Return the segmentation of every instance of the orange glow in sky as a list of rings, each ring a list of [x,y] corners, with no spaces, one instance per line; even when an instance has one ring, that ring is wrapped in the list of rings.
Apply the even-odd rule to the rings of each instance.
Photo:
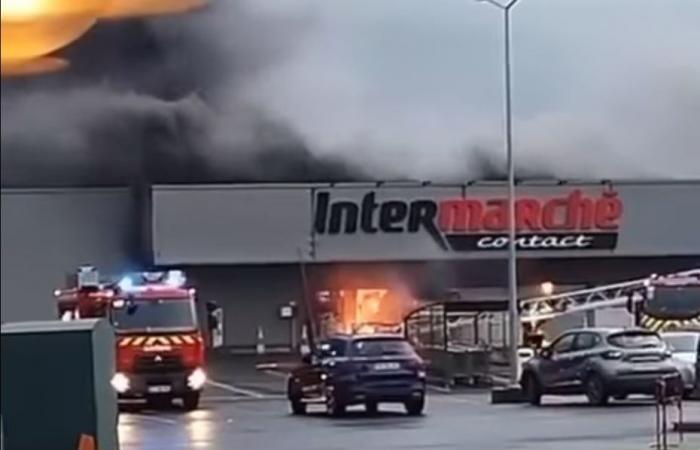
[[[198,9],[206,5],[207,0],[110,0],[100,17],[113,18],[138,17],[185,13]]]

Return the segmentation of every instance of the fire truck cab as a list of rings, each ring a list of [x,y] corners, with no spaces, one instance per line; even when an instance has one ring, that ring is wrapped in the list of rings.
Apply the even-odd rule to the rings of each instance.
[[[687,274],[671,276],[662,276],[652,275],[645,283],[644,301],[642,305],[642,312],[649,317],[670,322],[672,324],[691,321],[700,318],[700,269]]]
[[[186,280],[182,271],[146,272],[127,275],[115,283],[101,283],[94,268],[80,268],[75,287],[57,291],[59,315],[64,320],[92,317],[108,317],[116,332],[116,372],[112,379],[112,385],[120,398],[145,399],[154,406],[165,406],[177,398],[181,399],[185,408],[189,410],[198,408],[201,392],[207,380],[205,369],[204,342],[198,325],[195,290],[186,286]]]

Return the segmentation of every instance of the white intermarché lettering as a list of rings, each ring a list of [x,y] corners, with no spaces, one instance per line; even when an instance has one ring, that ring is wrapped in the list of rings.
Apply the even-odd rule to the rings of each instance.
[[[593,237],[584,235],[577,235],[547,236],[534,235],[530,236],[525,236],[516,238],[516,246],[520,249],[577,249],[590,247],[593,242]],[[486,236],[481,238],[477,242],[477,247],[481,249],[505,249],[510,241],[507,237],[497,236]]]

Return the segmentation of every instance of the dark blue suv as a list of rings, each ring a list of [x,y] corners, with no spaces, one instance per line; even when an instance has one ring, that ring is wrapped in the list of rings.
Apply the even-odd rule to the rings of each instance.
[[[336,416],[343,415],[349,405],[364,404],[368,413],[376,413],[379,403],[403,403],[409,415],[421,415],[425,405],[425,364],[407,340],[400,336],[386,335],[356,335],[354,336],[336,336],[321,343],[315,353],[304,359],[304,363],[290,374],[287,387],[287,392],[292,412],[296,414],[305,414],[307,403],[325,403],[329,415]]]

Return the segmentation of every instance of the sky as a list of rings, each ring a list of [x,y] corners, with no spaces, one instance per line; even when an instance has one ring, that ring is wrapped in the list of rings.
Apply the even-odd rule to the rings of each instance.
[[[36,80],[2,83],[2,185],[34,183],[41,178],[55,184],[128,180],[140,176],[145,160],[153,159],[160,181],[204,182],[221,180],[300,181],[372,177],[448,180],[484,177],[484,164],[504,168],[503,59],[503,14],[490,4],[473,0],[214,0],[208,9],[190,16],[100,24],[64,53],[72,62],[67,72]],[[514,155],[519,172],[565,178],[700,178],[700,0],[521,0],[512,12]]]
[[[481,147],[498,159],[503,155],[503,56],[502,13],[491,5],[470,0],[279,0],[258,2],[263,10],[292,14],[306,11],[313,19],[294,55],[252,81],[248,91],[255,102],[290,121],[321,152],[349,151],[380,165],[408,164],[405,169],[417,175],[430,176],[455,170],[454,163],[465,153]],[[519,165],[541,165],[561,176],[588,177],[700,177],[700,47],[700,0],[522,0],[512,11],[514,150]]]

